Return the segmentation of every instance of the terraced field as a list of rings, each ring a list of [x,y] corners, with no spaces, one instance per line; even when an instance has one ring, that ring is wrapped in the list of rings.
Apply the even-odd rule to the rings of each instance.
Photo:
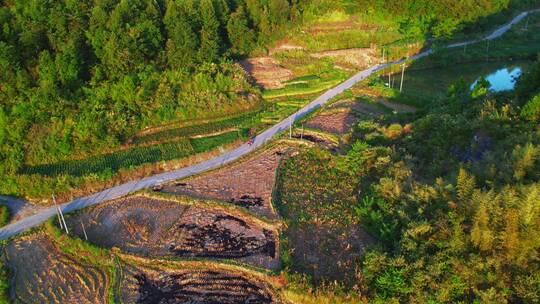
[[[203,304],[226,303],[251,303],[255,304],[276,303],[282,303],[272,286],[248,272],[237,269],[219,268],[199,268],[189,264],[189,268],[180,266],[175,270],[159,268],[154,268],[126,265],[123,270],[124,275],[121,284],[121,298],[124,303],[139,303],[143,304],[158,303],[199,303]]]
[[[38,233],[15,240],[8,245],[5,253],[7,264],[13,275],[12,288],[17,303],[107,303],[107,288],[109,280],[104,272],[90,265],[83,264],[76,258],[60,252],[53,241],[43,233]]]
[[[274,226],[250,217],[245,213],[216,204],[184,198],[170,200],[150,195],[136,195],[113,201],[74,216],[68,220],[68,225],[79,237],[84,238],[83,224],[90,242],[99,246],[109,248],[116,247],[127,253],[150,257],[215,258],[236,260],[256,266],[272,269],[279,269],[278,244],[278,232]]]

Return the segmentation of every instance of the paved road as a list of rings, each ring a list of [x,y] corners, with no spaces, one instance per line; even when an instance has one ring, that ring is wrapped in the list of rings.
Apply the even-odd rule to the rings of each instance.
[[[288,129],[290,122],[295,121],[322,106],[334,97],[375,73],[390,66],[404,63],[407,59],[402,59],[391,63],[380,64],[359,72],[339,85],[331,89],[289,117],[258,135],[252,145],[245,144],[235,149],[209,160],[184,168],[152,176],[113,187],[86,197],[76,199],[60,206],[64,213],[70,212],[124,196],[130,193],[164,182],[183,178],[222,166],[256,150],[277,134]],[[55,207],[50,207],[32,216],[27,217],[0,229],[0,239],[6,239],[33,227],[38,226],[49,218],[55,215]],[[528,14],[540,10],[536,10],[521,13],[509,23],[502,26],[482,39],[452,44],[447,48],[453,48],[498,38],[508,31],[511,27],[525,18]],[[433,50],[427,50],[408,59],[415,60],[432,54]]]

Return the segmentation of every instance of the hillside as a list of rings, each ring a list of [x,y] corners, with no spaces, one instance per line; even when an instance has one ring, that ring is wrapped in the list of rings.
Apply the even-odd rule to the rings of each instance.
[[[0,0],[0,188],[1,220],[0,303],[338,303],[540,303],[540,13],[538,1],[506,0],[421,1],[295,0],[102,0],[90,1]],[[514,18],[516,22],[500,37],[478,41]],[[463,40],[473,43],[452,48],[446,46]],[[409,58],[429,49],[418,61]],[[297,114],[316,104],[306,116]]]

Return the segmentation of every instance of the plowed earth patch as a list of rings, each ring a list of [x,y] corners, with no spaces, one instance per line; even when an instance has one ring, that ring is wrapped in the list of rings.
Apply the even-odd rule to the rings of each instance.
[[[164,186],[161,192],[174,193],[202,198],[223,200],[236,205],[244,207],[257,214],[265,216],[269,218],[275,218],[276,214],[271,203],[272,192],[275,180],[277,168],[281,159],[286,156],[290,149],[286,148],[277,147],[263,152],[251,158],[231,165],[227,167],[175,183]]]
[[[314,117],[305,124],[306,127],[320,130],[326,132],[336,134],[343,134],[348,132],[352,127],[357,120],[357,118],[348,110],[332,113],[323,113]]]
[[[352,128],[362,117],[371,118],[381,116],[387,114],[384,110],[379,108],[375,105],[353,100],[345,100],[329,107],[327,111],[324,111],[318,114],[305,123],[306,127],[334,134],[341,135],[349,132]]]
[[[226,211],[222,208],[201,208],[191,205],[183,205],[177,202],[140,196],[134,196],[114,201],[95,208],[71,218],[68,223],[79,237],[84,237],[81,223],[84,224],[90,242],[103,247],[118,247],[124,252],[143,256],[162,257],[189,257],[234,259],[258,266],[273,269],[279,268],[279,261],[277,243],[277,232],[264,228],[248,218],[244,218]]]
[[[278,61],[276,59],[269,57],[259,57],[257,58],[253,58],[242,60],[239,64],[255,81],[259,85],[265,89],[275,89],[284,87],[283,83],[293,78],[293,73],[289,70],[279,65]]]
[[[106,288],[108,280],[105,274],[100,270],[90,265],[85,265],[58,250],[53,242],[43,234],[39,234],[20,238],[10,243],[6,248],[7,265],[12,272],[13,277],[12,286],[16,299],[15,303],[106,303]]]
[[[253,304],[281,303],[269,285],[257,279],[248,277],[240,272],[233,273],[219,269],[191,270],[181,270],[168,272],[137,268],[132,266],[126,266],[123,272],[124,276],[121,289],[123,303],[135,303],[144,304],[165,303],[169,304],[176,303],[219,304],[217,303],[238,304],[248,303]]]

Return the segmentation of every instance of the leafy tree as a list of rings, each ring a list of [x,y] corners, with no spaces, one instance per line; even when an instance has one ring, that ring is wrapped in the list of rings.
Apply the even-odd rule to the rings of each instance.
[[[537,95],[533,98],[522,108],[521,112],[521,116],[526,119],[530,121],[536,122],[540,122],[540,94],[538,95]]]
[[[228,36],[232,46],[232,51],[237,54],[243,56],[247,55],[252,49],[255,43],[256,39],[254,31],[248,27],[248,18],[243,7],[244,6],[239,6],[235,12],[231,16],[227,24],[227,30]]]

